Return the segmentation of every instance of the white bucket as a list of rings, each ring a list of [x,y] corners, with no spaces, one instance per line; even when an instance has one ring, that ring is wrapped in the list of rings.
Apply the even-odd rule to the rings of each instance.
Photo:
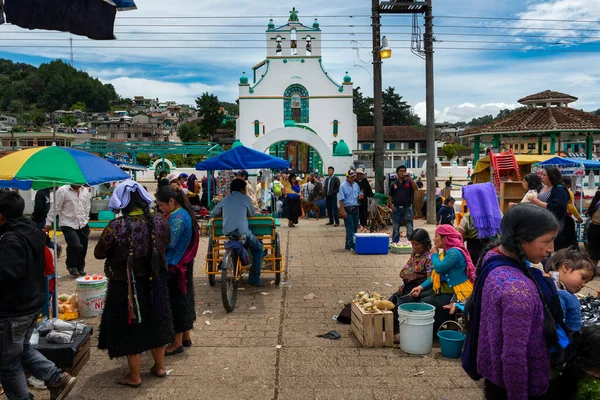
[[[105,297],[107,286],[107,279],[105,278],[98,280],[86,280],[84,276],[76,279],[78,297],[79,313],[81,317],[95,317],[101,315],[104,309]]]
[[[433,328],[435,311],[435,307],[429,304],[423,303],[408,303],[398,306],[398,315],[400,327],[400,346],[402,351],[411,354],[427,354],[431,352],[433,343]]]

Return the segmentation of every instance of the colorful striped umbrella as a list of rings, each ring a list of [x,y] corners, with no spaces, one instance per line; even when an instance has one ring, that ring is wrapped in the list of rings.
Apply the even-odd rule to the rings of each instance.
[[[82,151],[64,147],[51,146],[31,148],[12,153],[0,159],[0,180],[4,181],[0,186],[11,187],[17,187],[21,189],[39,189],[68,184],[87,185],[94,186],[107,182],[127,180],[130,176],[110,162],[95,155]],[[10,186],[10,184],[18,182],[19,186]]]

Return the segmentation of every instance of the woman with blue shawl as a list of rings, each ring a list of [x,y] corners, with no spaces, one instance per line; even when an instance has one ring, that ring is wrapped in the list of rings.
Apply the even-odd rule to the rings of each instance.
[[[170,241],[167,247],[166,257],[169,273],[168,283],[170,302],[173,315],[173,323],[175,335],[171,344],[167,347],[165,355],[169,356],[183,352],[185,347],[191,347],[190,332],[196,319],[193,280],[193,266],[199,243],[198,225],[188,200],[182,190],[168,186],[163,186],[156,194],[157,204],[161,212],[166,216],[170,230]]]

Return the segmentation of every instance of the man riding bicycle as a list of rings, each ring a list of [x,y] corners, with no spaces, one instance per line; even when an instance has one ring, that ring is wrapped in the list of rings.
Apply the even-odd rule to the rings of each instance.
[[[256,237],[249,228],[248,217],[254,217],[254,208],[250,199],[246,194],[247,182],[240,179],[234,179],[230,185],[231,194],[222,199],[212,211],[209,217],[213,218],[223,216],[223,234],[226,236],[245,236],[244,247],[250,250],[252,257],[252,264],[249,275],[248,284],[255,286],[261,286],[260,281],[260,277],[263,255],[263,248],[262,244]]]

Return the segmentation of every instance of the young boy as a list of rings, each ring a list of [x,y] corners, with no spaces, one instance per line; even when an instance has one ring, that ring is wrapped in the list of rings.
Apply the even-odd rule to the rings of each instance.
[[[438,212],[436,218],[437,225],[443,225],[445,224],[450,225],[454,225],[455,217],[455,211],[454,209],[455,199],[449,196],[444,200],[444,203]]]
[[[56,368],[55,364],[48,360],[29,344],[36,320],[44,303],[46,278],[44,275],[46,238],[44,232],[30,219],[23,217],[24,201],[15,191],[0,191],[0,261],[0,335],[0,382],[8,399],[30,399],[34,397],[29,393],[24,371],[25,369],[38,379],[43,379],[50,391],[52,400],[63,400],[74,387],[76,378]]]

